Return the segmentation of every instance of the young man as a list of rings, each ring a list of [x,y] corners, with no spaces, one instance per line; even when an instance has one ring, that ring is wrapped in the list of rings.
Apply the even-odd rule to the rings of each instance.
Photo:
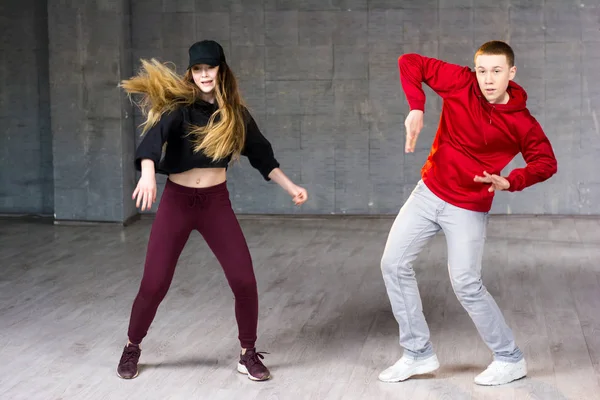
[[[516,72],[513,49],[505,43],[493,40],[481,46],[474,56],[475,70],[415,54],[403,54],[398,61],[401,82],[410,108],[405,124],[407,134],[405,152],[412,152],[422,126],[426,99],[422,86],[423,81],[444,99],[441,120],[428,158],[422,169],[422,178],[400,211],[392,226],[381,261],[383,277],[394,315],[400,327],[400,343],[405,352],[397,362],[379,375],[380,380],[386,382],[403,381],[414,375],[433,372],[440,366],[430,341],[430,334],[422,309],[413,263],[427,242],[441,229],[445,234],[448,250],[448,268],[454,292],[472,319],[483,340],[495,356],[489,367],[475,378],[475,383],[482,385],[501,385],[526,376],[527,369],[523,354],[515,343],[514,337],[495,301],[481,282],[482,261],[488,216],[496,190],[518,191],[549,178],[557,172],[557,163],[550,143],[539,124],[526,108],[527,95],[523,88],[512,81]],[[515,169],[504,177],[499,174],[519,152],[523,155],[527,167]]]

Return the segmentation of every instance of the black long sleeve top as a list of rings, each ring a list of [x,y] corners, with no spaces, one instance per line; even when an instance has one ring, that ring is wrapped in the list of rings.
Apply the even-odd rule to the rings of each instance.
[[[232,156],[214,161],[201,152],[193,152],[193,144],[186,128],[187,123],[202,127],[207,125],[210,117],[217,109],[217,105],[199,99],[194,105],[185,107],[181,107],[171,112],[165,112],[157,123],[147,131],[136,151],[135,164],[137,170],[141,171],[141,161],[146,158],[154,161],[156,172],[162,174],[180,173],[193,168],[227,168]],[[276,159],[270,142],[264,137],[250,113],[245,108],[246,132],[245,144],[241,154],[247,158],[252,166],[259,171],[265,180],[270,181],[268,174],[280,165]],[[167,145],[164,157],[161,161],[163,146],[166,141]]]

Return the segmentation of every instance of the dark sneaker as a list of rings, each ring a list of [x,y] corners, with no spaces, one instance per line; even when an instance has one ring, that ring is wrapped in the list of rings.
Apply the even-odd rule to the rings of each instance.
[[[247,349],[245,354],[240,356],[240,360],[237,366],[238,372],[245,374],[247,374],[249,379],[256,381],[261,381],[270,379],[271,375],[267,367],[262,363],[261,359],[265,357],[261,354],[269,354],[262,352],[256,352],[255,348]]]
[[[138,376],[138,363],[141,353],[140,345],[130,344],[124,347],[123,353],[118,365],[117,372],[118,376],[124,379],[132,379]]]

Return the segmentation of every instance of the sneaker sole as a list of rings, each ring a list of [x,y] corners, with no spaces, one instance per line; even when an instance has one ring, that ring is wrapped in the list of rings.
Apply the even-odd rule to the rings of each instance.
[[[518,374],[514,377],[512,377],[508,380],[507,380],[496,382],[487,383],[483,382],[477,382],[475,379],[474,383],[480,386],[498,386],[508,384],[515,381],[522,379],[523,379],[527,376],[526,372],[522,374]]]
[[[121,376],[117,370],[117,376],[121,378],[122,379],[133,379],[137,377],[139,373],[139,369],[134,376],[129,378]]]
[[[433,360],[435,361],[430,361],[426,364],[420,366],[411,371],[408,375],[397,378],[397,377],[390,379],[383,379],[379,378],[380,381],[388,383],[401,382],[406,380],[416,375],[420,375],[432,373],[438,369],[440,365],[438,360]]]
[[[237,365],[237,371],[242,374],[247,375],[247,376],[250,380],[257,381],[263,381],[267,380],[271,378],[271,374],[266,377],[262,379],[258,378],[255,377],[250,374],[245,366],[239,363]]]

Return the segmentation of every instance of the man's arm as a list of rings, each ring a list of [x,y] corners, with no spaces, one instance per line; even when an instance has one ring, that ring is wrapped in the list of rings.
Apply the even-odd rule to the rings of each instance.
[[[398,60],[398,65],[401,83],[411,110],[420,110],[424,112],[426,97],[421,84],[424,82],[443,98],[453,91],[461,88],[468,84],[473,78],[472,72],[468,67],[452,64],[438,59],[422,56],[418,54],[411,53],[400,56]]]
[[[557,161],[550,142],[537,121],[535,121],[534,125],[526,135],[521,139],[521,152],[526,163],[525,167],[512,170],[506,179],[510,182],[510,186],[507,190],[513,192],[522,190],[537,183],[547,180],[557,172]]]

